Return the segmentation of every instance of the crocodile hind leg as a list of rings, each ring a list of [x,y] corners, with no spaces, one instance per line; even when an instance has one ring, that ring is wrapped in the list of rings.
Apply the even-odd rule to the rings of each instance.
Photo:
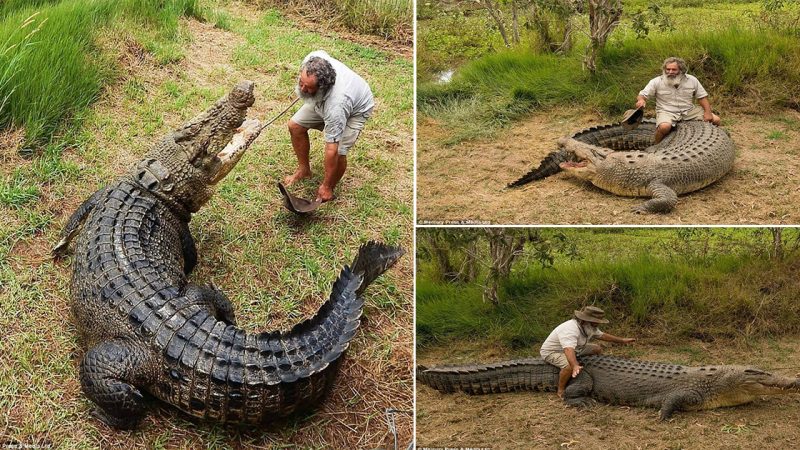
[[[566,405],[576,407],[592,405],[591,393],[593,388],[593,380],[590,375],[583,371],[581,371],[576,378],[571,381],[566,388],[564,393],[563,400]]]
[[[641,214],[644,213],[669,213],[675,206],[678,199],[676,192],[672,189],[659,181],[652,181],[648,186],[648,191],[653,198],[633,208],[633,212]]]
[[[213,314],[217,319],[232,325],[236,324],[235,316],[233,307],[227,296],[218,288],[213,284],[208,286],[204,286],[193,284],[188,284],[184,290],[183,295],[195,303],[206,307],[213,312]]]
[[[80,380],[84,393],[98,406],[93,414],[106,424],[116,429],[133,429],[146,414],[145,397],[135,385],[137,375],[146,371],[145,351],[128,340],[114,340],[100,343],[88,351],[84,357],[80,367]]]
[[[94,209],[105,190],[104,187],[93,194],[79,206],[77,210],[71,215],[67,223],[61,233],[59,242],[52,248],[51,252],[56,257],[60,257],[65,253],[66,249],[71,241],[77,233],[91,211]]]

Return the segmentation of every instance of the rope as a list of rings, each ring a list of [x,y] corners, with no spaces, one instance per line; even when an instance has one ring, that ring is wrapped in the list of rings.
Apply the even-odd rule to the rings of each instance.
[[[300,97],[296,97],[294,101],[281,112],[271,120],[266,123],[260,127],[256,135],[257,136],[268,126],[270,125],[282,116],[293,106],[300,100]]]

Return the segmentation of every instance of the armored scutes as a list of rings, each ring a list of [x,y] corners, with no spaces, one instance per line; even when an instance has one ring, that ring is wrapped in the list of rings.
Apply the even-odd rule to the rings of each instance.
[[[564,402],[571,406],[588,406],[592,399],[612,404],[649,407],[659,409],[661,420],[667,420],[675,411],[701,410],[749,403],[761,396],[800,392],[800,378],[791,378],[774,375],[758,369],[744,366],[712,366],[690,367],[656,362],[640,361],[602,355],[578,357],[583,369],[577,378],[570,381],[564,394]],[[518,391],[556,391],[559,369],[537,358],[508,361],[486,365],[443,366],[430,368],[417,366],[417,381],[445,393],[461,391],[471,394],[485,394]]]
[[[653,144],[656,125],[654,121],[646,121],[633,130],[627,130],[622,124],[616,124],[593,127],[559,140],[559,150],[548,155],[538,167],[507,187],[515,187],[540,179],[564,170],[577,177],[589,181],[597,187],[621,196],[653,198],[632,209],[638,213],[665,213],[671,211],[677,203],[677,195],[699,190],[718,180],[732,169],[735,156],[735,148],[733,142],[724,130],[709,123],[698,121],[681,122],[658,144]]]
[[[213,187],[229,172],[261,130],[257,120],[244,120],[254,99],[252,82],[242,82],[204,113],[162,139],[132,172],[94,194],[71,216],[54,251],[60,254],[77,234],[72,281],[72,312],[87,351],[79,367],[82,390],[97,405],[96,416],[115,428],[133,428],[146,413],[146,397],[154,396],[193,416],[217,421],[256,424],[312,407],[320,401],[335,378],[340,361],[358,327],[363,305],[360,295],[373,280],[395,263],[403,251],[373,241],[362,246],[351,268],[346,265],[333,286],[333,292],[315,316],[284,332],[248,333],[235,326],[234,311],[226,296],[216,287],[189,282],[187,278],[198,260],[188,221],[212,195]]]

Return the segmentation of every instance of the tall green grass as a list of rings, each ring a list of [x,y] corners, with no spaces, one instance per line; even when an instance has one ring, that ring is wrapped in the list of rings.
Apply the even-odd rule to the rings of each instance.
[[[421,84],[418,89],[419,110],[424,114],[443,119],[453,131],[453,141],[476,137],[535,109],[579,103],[583,106],[615,115],[631,107],[639,90],[658,73],[665,56],[678,55],[686,59],[692,74],[696,75],[712,94],[711,103],[716,108],[744,107],[756,112],[775,106],[800,109],[800,39],[782,33],[732,27],[713,31],[682,33],[680,38],[672,34],[661,34],[646,40],[627,38],[607,47],[600,59],[598,71],[595,75],[583,70],[579,50],[568,56],[537,54],[527,49],[514,49],[486,56],[466,64],[457,70],[452,82],[444,84],[430,82]]]
[[[79,119],[84,109],[97,98],[103,85],[113,77],[114,62],[96,46],[96,39],[101,31],[123,20],[136,25],[130,28],[144,27],[157,28],[167,35],[178,27],[178,16],[198,14],[197,0],[95,0],[91,1],[65,0],[59,2],[27,1],[18,0],[11,6],[6,5],[3,10],[5,15],[0,18],[0,42],[5,42],[4,58],[14,61],[13,67],[0,82],[0,99],[7,98],[6,106],[0,112],[0,127],[25,127],[28,142],[40,142],[48,140],[67,119]],[[32,38],[25,34],[23,24],[35,14],[32,25],[40,28]]]
[[[258,4],[268,4],[283,8],[289,7],[299,14],[317,22],[338,23],[356,32],[381,36],[385,39],[392,40],[407,44],[413,43],[413,0],[281,0],[253,0]]]
[[[772,265],[763,259],[753,259],[746,255],[718,256],[712,259],[675,261],[643,252],[621,259],[588,259],[545,269],[535,266],[516,270],[502,288],[502,303],[496,307],[482,301],[480,287],[439,284],[430,280],[423,263],[417,279],[417,338],[420,345],[442,344],[453,339],[479,339],[499,342],[512,348],[530,347],[542,342],[555,326],[572,316],[573,310],[591,304],[603,307],[612,321],[613,332],[662,339],[680,339],[699,335],[729,338],[786,334],[800,331],[800,317],[792,313],[800,288],[797,278],[799,268],[796,263]]]
[[[413,2],[408,0],[336,0],[335,3],[342,17],[343,22],[349,27],[359,32],[379,35],[387,39],[394,38],[401,40],[410,40],[413,15]]]

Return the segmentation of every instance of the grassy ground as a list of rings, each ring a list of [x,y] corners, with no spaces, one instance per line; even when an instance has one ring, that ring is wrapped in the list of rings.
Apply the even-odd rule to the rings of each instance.
[[[32,160],[21,159],[15,151],[21,132],[6,132],[0,168],[0,209],[5,219],[0,226],[0,323],[0,355],[0,409],[8,412],[0,423],[1,442],[11,439],[30,444],[50,444],[64,448],[116,447],[225,448],[246,446],[272,448],[294,445],[309,448],[355,448],[393,445],[385,412],[388,407],[407,412],[412,409],[411,376],[412,343],[411,257],[407,257],[366,292],[365,320],[349,351],[338,382],[327,401],[315,414],[278,423],[259,431],[194,423],[172,408],[158,408],[135,432],[113,432],[91,417],[91,404],[81,393],[76,370],[82,354],[69,318],[69,261],[53,263],[48,253],[67,217],[88,195],[126,171],[157,138],[201,111],[243,78],[255,80],[257,101],[250,114],[265,120],[280,111],[290,100],[299,63],[307,52],[322,47],[368,79],[376,96],[377,110],[351,154],[349,170],[337,191],[339,199],[304,221],[282,208],[275,182],[294,169],[295,161],[283,119],[265,131],[221,186],[207,207],[190,224],[201,260],[192,279],[215,282],[232,298],[241,325],[248,331],[287,328],[314,313],[327,296],[340,266],[350,262],[362,240],[378,239],[410,249],[412,244],[412,62],[407,58],[333,35],[323,36],[297,25],[274,9],[261,10],[236,2],[204,3],[206,23],[186,18],[175,23],[180,39],[165,50],[122,25],[100,34],[96,44],[120,66],[120,74],[82,121]],[[312,151],[313,180],[302,183],[298,191],[309,196],[321,180],[321,151]],[[396,418],[400,442],[410,441],[411,416],[401,412]],[[319,133],[312,136],[312,149],[321,149]]]
[[[786,230],[784,237],[789,252],[781,262],[766,259],[762,252],[769,247],[770,234],[765,230],[741,229],[626,229],[611,233],[582,229],[564,229],[569,241],[575,244],[580,260],[559,256],[552,268],[543,268],[536,262],[523,259],[517,263],[510,277],[501,287],[499,307],[482,300],[482,276],[470,284],[454,284],[435,281],[430,261],[418,261],[417,290],[417,347],[446,346],[451,342],[473,338],[512,348],[529,348],[543,341],[553,328],[583,306],[593,304],[606,310],[615,329],[645,337],[679,340],[700,336],[704,339],[751,339],[759,337],[800,333],[796,300],[800,292],[797,280],[800,267],[796,230]]]
[[[743,406],[695,412],[678,412],[667,422],[658,422],[658,411],[651,409],[597,404],[588,410],[565,407],[553,393],[526,392],[472,396],[461,394],[442,394],[424,385],[417,385],[417,443],[421,446],[444,447],[487,447],[509,449],[552,448],[593,449],[609,448],[638,449],[690,448],[695,449],[794,448],[800,434],[795,424],[800,418],[800,397],[796,394],[768,398]],[[800,337],[791,336],[780,339],[763,339],[744,345],[723,341],[708,343],[695,340],[675,341],[660,339],[641,339],[633,346],[613,346],[606,348],[611,354],[632,358],[692,365],[713,364],[737,364],[750,365],[786,376],[795,376],[800,366],[800,354],[796,351]],[[529,356],[538,349],[513,350],[471,339],[417,353],[418,363],[430,366],[445,363],[463,364],[476,361],[487,362]]]

